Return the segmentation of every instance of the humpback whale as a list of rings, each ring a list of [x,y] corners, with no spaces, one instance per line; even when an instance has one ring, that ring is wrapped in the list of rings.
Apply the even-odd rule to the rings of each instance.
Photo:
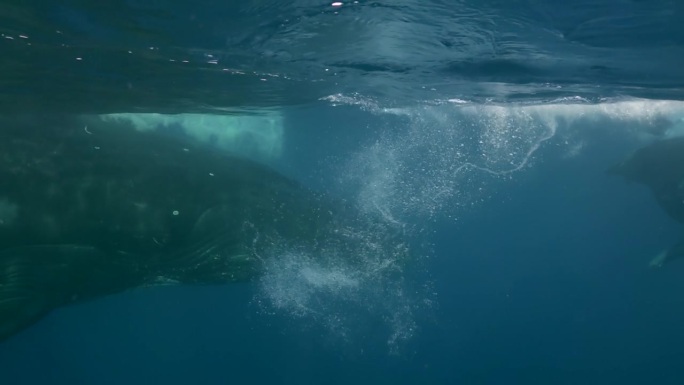
[[[84,126],[83,118],[57,116],[0,118],[0,340],[7,338],[37,321],[55,308],[143,286],[166,282],[186,284],[207,284],[250,280],[262,267],[264,250],[280,240],[297,246],[319,247],[340,238],[337,223],[356,223],[346,205],[309,190],[264,165],[210,149],[206,146],[159,132],[140,132],[131,127],[104,124]]]
[[[656,142],[639,149],[624,161],[612,167],[608,173],[620,175],[628,180],[646,185],[650,190],[663,210],[676,221],[684,224],[684,137],[676,137]],[[684,239],[672,247],[662,252],[651,261],[650,266],[659,267],[675,258],[684,257]]]

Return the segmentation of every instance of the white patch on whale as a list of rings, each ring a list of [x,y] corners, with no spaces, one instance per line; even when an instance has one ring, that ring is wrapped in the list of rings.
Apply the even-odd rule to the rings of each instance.
[[[186,113],[182,114],[134,113],[121,113],[98,115],[103,122],[129,123],[140,131],[151,131],[176,127],[180,128],[184,134],[201,142],[211,144],[225,150],[257,160],[266,162],[274,160],[281,156],[283,148],[283,116],[276,111],[251,115],[219,115]]]

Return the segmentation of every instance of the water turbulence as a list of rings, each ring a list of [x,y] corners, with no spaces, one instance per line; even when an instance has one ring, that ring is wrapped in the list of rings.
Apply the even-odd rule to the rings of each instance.
[[[419,315],[434,309],[436,305],[430,282],[413,282],[409,277],[417,267],[424,267],[430,252],[422,245],[429,245],[433,221],[440,219],[459,219],[460,211],[487,201],[501,183],[539,163],[541,149],[553,146],[555,155],[569,160],[584,150],[587,127],[612,128],[652,135],[673,135],[682,125],[682,104],[647,101],[623,101],[601,104],[591,104],[578,100],[560,100],[554,104],[499,106],[446,101],[413,108],[381,108],[368,101],[351,98],[345,104],[357,105],[377,118],[376,135],[339,165],[333,179],[342,187],[361,219],[351,223],[340,222],[314,247],[293,244],[284,240],[270,239],[260,255],[265,266],[255,301],[264,314],[284,314],[312,327],[322,327],[334,337],[349,342],[361,341],[370,326],[381,324],[390,350],[395,352],[416,333]]]
[[[284,314],[295,319],[308,321],[314,327],[321,327],[335,339],[349,343],[361,341],[365,329],[379,320],[384,331],[389,350],[395,352],[401,347],[401,343],[413,336],[416,324],[414,317],[419,301],[415,296],[408,294],[403,272],[411,262],[407,244],[392,234],[398,229],[370,220],[365,224],[353,227],[341,226],[334,229],[329,238],[323,241],[324,245],[314,248],[294,246],[286,242],[273,241],[262,256],[264,263],[264,273],[259,281],[259,293],[255,298],[263,313]]]
[[[544,145],[552,145],[558,149],[557,154],[566,158],[577,156],[586,144],[586,129],[593,126],[598,130],[617,129],[636,136],[653,138],[680,135],[684,132],[682,114],[684,103],[672,101],[629,100],[592,104],[577,98],[562,99],[549,104],[493,105],[476,104],[461,100],[434,101],[422,106],[406,108],[382,108],[358,98],[344,98],[337,96],[335,103],[360,105],[380,118],[378,134],[352,156],[340,173],[340,181],[357,186],[360,205],[370,212],[377,212],[389,222],[400,224],[416,223],[416,219],[458,218],[458,211],[486,201],[494,190],[493,185],[499,181],[511,179],[515,174],[533,166],[538,161],[537,154]]]
[[[391,126],[381,130],[380,134],[352,157],[342,173],[341,180],[358,186],[360,203],[366,210],[379,213],[391,223],[415,223],[410,218],[436,218],[450,209],[444,206],[469,206],[484,198],[485,188],[493,179],[505,178],[527,166],[542,143],[554,136],[556,127],[539,120],[533,113],[525,109],[516,109],[500,106],[463,106],[447,103],[413,108],[375,111],[383,115],[394,115]]]

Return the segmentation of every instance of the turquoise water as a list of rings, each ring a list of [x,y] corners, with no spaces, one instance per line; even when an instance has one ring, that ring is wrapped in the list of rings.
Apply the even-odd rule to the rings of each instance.
[[[606,173],[609,168],[650,142],[684,135],[684,37],[682,4],[670,1],[646,2],[609,0],[576,2],[490,1],[315,2],[241,1],[237,2],[125,1],[6,2],[0,6],[0,109],[9,125],[17,114],[33,117],[36,136],[53,115],[81,116],[191,140],[203,146],[258,161],[312,189],[336,196],[400,229],[414,252],[411,262],[391,269],[385,257],[393,244],[372,242],[370,234],[359,235],[357,265],[322,263],[294,249],[277,249],[262,275],[248,282],[203,286],[168,285],[140,288],[59,309],[0,344],[0,381],[4,384],[288,383],[299,384],[391,383],[396,384],[680,384],[684,379],[679,367],[683,354],[684,262],[676,260],[658,269],[649,268],[649,260],[681,239],[682,227],[663,210],[646,187]],[[333,249],[327,257],[348,258]]]

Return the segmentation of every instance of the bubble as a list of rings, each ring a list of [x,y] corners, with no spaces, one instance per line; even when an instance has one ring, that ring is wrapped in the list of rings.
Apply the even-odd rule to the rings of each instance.
[[[562,157],[573,158],[587,146],[587,138],[578,138],[574,132],[585,128],[587,122],[611,121],[621,123],[635,122],[650,125],[669,136],[684,125],[684,104],[633,102],[594,105],[562,102],[546,105],[477,105],[460,100],[406,108],[382,108],[376,100],[359,96],[333,95],[325,99],[332,105],[354,105],[375,117],[374,135],[344,160],[338,163],[334,180],[359,208],[368,222],[378,224],[337,229],[349,241],[312,249],[274,240],[263,257],[265,272],[258,282],[259,289],[254,301],[264,314],[281,314],[299,320],[298,324],[322,328],[340,341],[351,342],[361,340],[382,330],[382,338],[391,353],[395,353],[420,330],[419,319],[437,305],[436,296],[428,277],[422,283],[407,279],[429,257],[430,251],[417,248],[431,234],[433,222],[440,219],[458,220],[460,213],[486,202],[503,183],[534,166],[541,148],[553,141]],[[387,234],[400,230],[403,239],[412,239],[412,250]],[[414,263],[406,264],[407,254]],[[673,107],[681,112],[673,115]]]
[[[476,105],[461,103],[442,104],[390,110],[376,109],[375,113],[387,120],[387,126],[377,129],[381,133],[353,155],[341,171],[340,184],[356,186],[361,204],[368,212],[377,212],[389,221],[400,223],[413,223],[417,218],[432,220],[453,215],[461,209],[471,207],[486,199],[490,191],[489,186],[499,180],[509,179],[512,174],[522,171],[531,164],[538,149],[556,135],[558,123],[555,119],[547,119],[534,109],[523,107]]]
[[[258,282],[259,289],[254,302],[260,306],[263,314],[284,314],[294,319],[307,321],[300,324],[324,329],[328,336],[345,343],[360,343],[364,341],[364,330],[379,322],[386,332],[384,338],[390,350],[395,350],[414,335],[414,299],[405,294],[403,271],[407,252],[406,248],[385,239],[381,230],[366,229],[356,232],[347,228],[339,232],[349,231],[350,242],[315,250],[294,247],[289,244],[276,242],[263,257],[265,272]]]

